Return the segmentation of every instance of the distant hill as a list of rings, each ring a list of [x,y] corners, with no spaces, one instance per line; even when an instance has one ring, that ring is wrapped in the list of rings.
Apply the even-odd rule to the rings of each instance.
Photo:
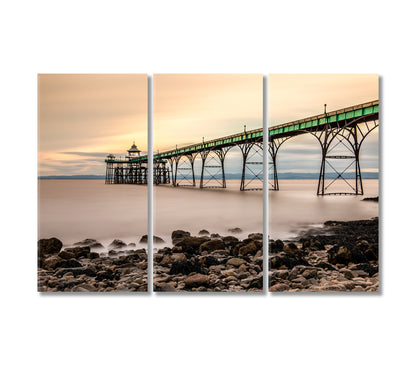
[[[39,176],[38,179],[51,179],[68,180],[66,179],[72,180],[81,179],[88,180],[105,179],[105,176],[103,175],[54,175],[50,176]]]
[[[106,176],[102,175],[54,175],[50,176],[39,176],[38,179],[42,179],[68,180],[104,180]],[[278,174],[278,179],[319,179],[319,173],[302,173],[282,172]],[[379,173],[377,172],[362,172],[362,179],[379,179]],[[226,173],[226,179],[240,179],[242,174],[236,173]],[[354,179],[356,174],[352,173],[346,173],[342,176],[347,179]],[[333,178],[337,175],[333,174],[327,174],[327,178]],[[179,175],[177,179],[183,179]],[[246,178],[251,178],[248,174]],[[272,175],[269,175],[269,178],[272,178]],[[195,176],[198,178],[200,176]]]

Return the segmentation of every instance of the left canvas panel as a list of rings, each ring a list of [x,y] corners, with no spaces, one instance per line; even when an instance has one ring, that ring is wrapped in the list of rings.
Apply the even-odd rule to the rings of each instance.
[[[147,74],[40,74],[38,78],[38,292],[148,292],[147,229]]]

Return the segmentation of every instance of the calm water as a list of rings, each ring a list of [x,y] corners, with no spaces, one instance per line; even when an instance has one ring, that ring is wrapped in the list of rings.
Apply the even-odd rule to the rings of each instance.
[[[39,185],[39,238],[56,236],[68,245],[86,238],[94,238],[106,245],[116,238],[137,243],[140,237],[147,233],[147,186],[125,185],[105,185],[103,180],[40,180]],[[154,233],[169,242],[171,232],[176,229],[184,229],[196,235],[200,229],[206,229],[211,233],[226,234],[228,229],[239,226],[244,232],[237,236],[241,238],[252,232],[262,232],[263,221],[262,191],[239,192],[239,181],[231,180],[227,183],[227,189],[174,188],[170,186],[156,186],[154,190]],[[364,219],[378,216],[378,204],[373,202],[362,202],[363,196],[316,196],[317,181],[293,180],[280,180],[280,191],[269,192],[269,231],[271,237],[284,239],[295,235],[300,230],[316,225],[320,225],[327,220],[343,220]],[[364,180],[365,196],[378,196],[378,180]]]
[[[39,238],[48,238],[54,236],[62,240],[64,244],[69,245],[86,238],[98,239],[102,244],[107,245],[114,239],[120,239],[128,243],[133,242],[137,244],[141,236],[147,233],[147,186],[127,185],[106,185],[103,180],[39,180]]]
[[[313,180],[280,180],[279,183],[280,190],[269,192],[269,234],[272,239],[286,239],[295,236],[302,230],[321,225],[326,221],[331,220],[350,220],[367,219],[378,216],[378,203],[370,201],[361,201],[366,197],[375,197],[379,195],[378,186],[378,180],[363,180],[364,196],[316,196],[317,181]]]

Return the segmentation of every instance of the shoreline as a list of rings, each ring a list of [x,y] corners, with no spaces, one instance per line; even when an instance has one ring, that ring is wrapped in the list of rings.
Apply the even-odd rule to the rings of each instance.
[[[274,240],[269,240],[269,292],[379,292],[379,265],[378,261],[379,255],[379,232],[378,217],[368,220],[346,221],[327,221],[322,228],[312,229],[302,233],[297,238],[288,241]]]
[[[323,224],[299,233],[295,238],[287,240],[269,239],[269,273],[268,284],[270,292],[375,292],[379,291],[378,274],[378,217],[369,220],[349,221],[328,221]],[[261,292],[263,288],[263,233],[244,234],[240,228],[228,229],[228,235],[211,234],[206,230],[201,230],[195,237],[185,230],[174,230],[171,235],[172,245],[166,243],[162,238],[154,237],[153,270],[153,291],[158,292]],[[65,248],[60,240],[55,238],[38,240],[38,292],[147,292],[147,250],[139,246],[147,247],[147,235],[143,235],[138,243],[126,243],[116,239],[106,247],[94,239],[86,239]]]
[[[38,292],[147,292],[148,265],[146,248],[137,248],[135,243],[127,244],[117,238],[107,247],[107,253],[101,251],[106,250],[101,243],[93,239],[86,239],[69,247],[63,248],[62,242],[56,238],[40,239],[38,243]]]

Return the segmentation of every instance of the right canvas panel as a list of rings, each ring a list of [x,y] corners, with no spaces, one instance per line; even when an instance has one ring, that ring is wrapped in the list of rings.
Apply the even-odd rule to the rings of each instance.
[[[379,78],[377,74],[270,74],[269,80],[269,291],[274,292],[377,292],[379,288],[379,223]]]

